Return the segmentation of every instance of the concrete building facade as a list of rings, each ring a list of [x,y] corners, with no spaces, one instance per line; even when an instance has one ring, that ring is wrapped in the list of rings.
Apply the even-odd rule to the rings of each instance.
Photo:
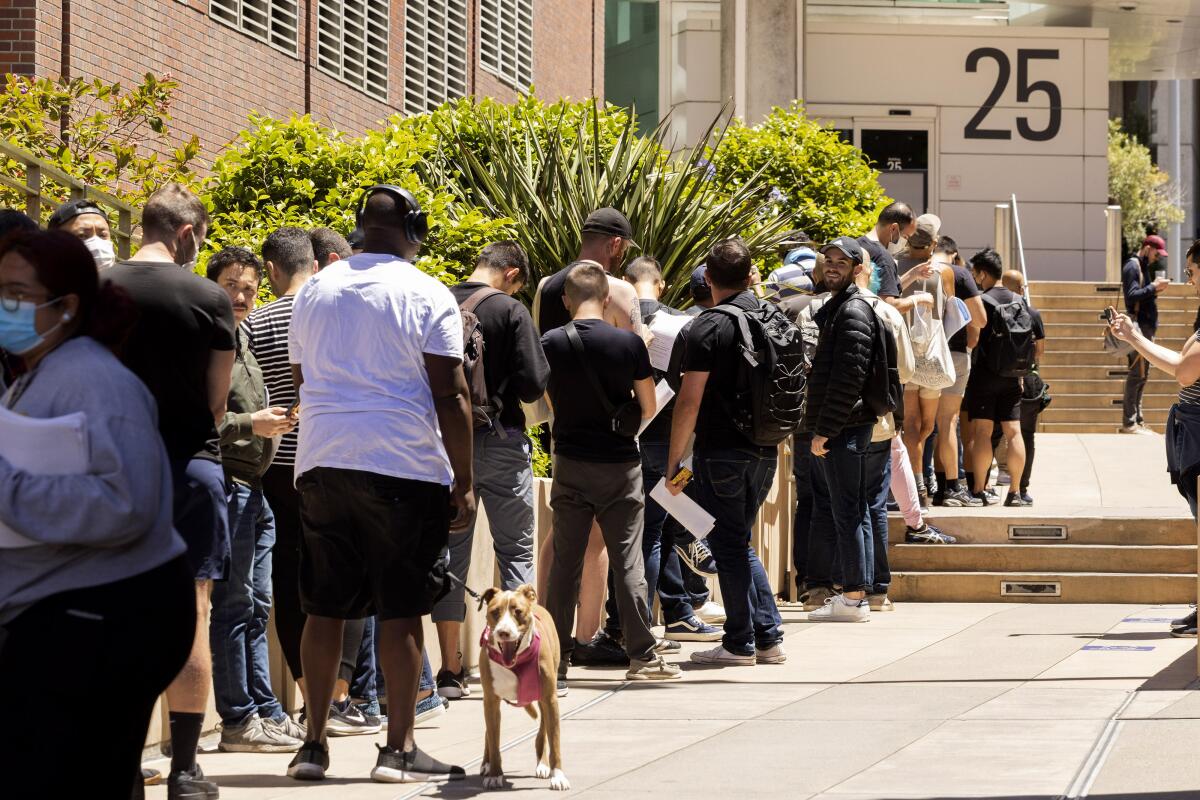
[[[244,127],[250,112],[278,117],[307,113],[340,129],[357,133],[398,112],[416,113],[449,98],[474,94],[510,101],[532,84],[543,98],[603,96],[603,0],[133,0],[0,0],[0,71],[42,77],[68,76],[135,83],[147,72],[174,77],[181,84],[172,107],[172,130],[182,136],[199,135],[204,156],[209,159]]]

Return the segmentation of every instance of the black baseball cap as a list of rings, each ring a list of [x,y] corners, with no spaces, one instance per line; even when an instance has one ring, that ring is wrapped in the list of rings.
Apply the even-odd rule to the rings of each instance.
[[[705,280],[706,268],[706,264],[701,264],[693,270],[689,282],[690,293],[693,299],[698,300],[702,300],[711,298],[711,289]]]
[[[68,201],[59,206],[49,219],[47,225],[48,229],[55,229],[64,225],[73,219],[84,214],[97,214],[107,219],[105,212],[93,201],[86,199],[78,199]]]
[[[616,209],[609,207],[605,207],[596,210],[589,214],[582,227],[582,231],[586,233],[592,232],[612,236],[618,236],[629,241],[633,246],[639,247],[633,238],[632,227],[626,216]]]
[[[823,254],[832,249],[836,249],[848,257],[854,264],[862,264],[864,261],[862,249],[858,242],[852,238],[848,237],[838,237],[838,238],[820,247],[820,253]]]

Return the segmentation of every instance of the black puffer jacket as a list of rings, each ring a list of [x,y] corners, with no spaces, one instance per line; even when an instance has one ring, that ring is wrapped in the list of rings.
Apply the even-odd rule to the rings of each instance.
[[[876,423],[876,417],[862,400],[871,366],[873,342],[873,326],[878,324],[873,311],[867,303],[851,299],[860,296],[857,287],[852,285],[831,299],[815,314],[814,319],[820,329],[820,336],[807,385],[807,401],[803,431],[830,438],[837,436],[845,427]]]

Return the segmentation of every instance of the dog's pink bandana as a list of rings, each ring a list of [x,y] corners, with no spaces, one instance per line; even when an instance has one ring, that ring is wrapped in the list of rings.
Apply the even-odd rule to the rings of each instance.
[[[527,647],[516,652],[511,662],[507,660],[501,650],[493,644],[490,627],[485,627],[481,635],[480,645],[487,650],[490,659],[495,663],[513,672],[518,681],[517,700],[513,705],[520,707],[525,707],[540,700],[540,682],[538,666],[538,659],[541,643],[540,633],[531,624],[530,629],[532,636]]]

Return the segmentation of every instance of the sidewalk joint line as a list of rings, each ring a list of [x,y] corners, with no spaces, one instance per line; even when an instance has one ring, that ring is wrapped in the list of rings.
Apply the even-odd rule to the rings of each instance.
[[[1132,690],[1123,703],[1111,716],[1093,744],[1073,780],[1064,794],[1060,795],[1059,800],[1076,800],[1086,798],[1111,753],[1123,725],[1121,716],[1137,696],[1137,690]]]

